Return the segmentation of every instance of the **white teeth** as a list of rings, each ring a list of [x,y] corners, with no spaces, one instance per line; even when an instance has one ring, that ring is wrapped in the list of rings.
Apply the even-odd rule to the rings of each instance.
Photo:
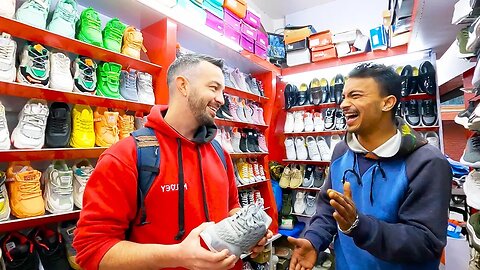
[[[207,106],[214,111],[216,114],[217,109],[211,106]]]

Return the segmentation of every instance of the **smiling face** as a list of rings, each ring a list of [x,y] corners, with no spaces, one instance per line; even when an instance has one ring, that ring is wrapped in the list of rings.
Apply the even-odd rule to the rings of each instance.
[[[374,131],[380,125],[389,124],[393,124],[391,115],[391,111],[395,104],[396,100],[395,96],[385,96],[382,91],[379,84],[371,77],[365,78],[350,78],[346,81],[343,92],[344,99],[340,106],[344,113],[346,119],[347,131],[351,133],[355,133],[360,135],[364,134],[368,134]]]
[[[216,112],[224,103],[223,91],[225,87],[224,84],[224,76],[222,70],[218,67],[206,61],[202,61],[198,65],[195,72],[193,72],[188,80],[187,93],[187,98],[188,106],[199,125],[213,125]]]

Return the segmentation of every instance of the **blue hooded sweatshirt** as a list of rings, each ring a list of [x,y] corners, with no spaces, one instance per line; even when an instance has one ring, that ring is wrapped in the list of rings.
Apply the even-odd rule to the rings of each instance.
[[[372,270],[376,269],[395,270],[438,270],[440,258],[446,242],[446,234],[451,186],[452,173],[448,162],[438,149],[428,144],[420,134],[410,128],[401,118],[397,118],[397,150],[389,157],[381,157],[353,149],[352,135],[348,133],[346,142],[338,143],[333,154],[329,173],[317,202],[317,212],[310,221],[310,225],[305,234],[305,238],[310,241],[317,251],[324,251],[334,239],[335,262],[337,270]],[[326,192],[329,188],[343,193],[343,179],[351,183],[352,197],[357,209],[359,218],[358,226],[347,236],[338,230],[336,221],[333,217],[334,208],[330,204]]]

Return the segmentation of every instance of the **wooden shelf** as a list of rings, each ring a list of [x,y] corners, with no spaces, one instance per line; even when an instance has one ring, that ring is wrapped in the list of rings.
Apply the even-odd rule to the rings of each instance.
[[[268,153],[258,152],[254,152],[256,153],[229,153],[232,159],[245,158],[253,158],[262,157],[268,155]]]
[[[215,118],[215,121],[218,126],[228,126],[242,128],[248,128],[260,130],[262,131],[267,129],[269,127],[266,125],[262,125],[250,123],[241,122],[232,120],[230,120]]]
[[[329,108],[334,108],[340,106],[333,102],[331,103],[324,103],[317,105],[311,105],[299,106],[295,106],[287,110],[287,111],[291,112],[296,111],[304,111],[319,110]]]
[[[327,166],[331,163],[328,161],[322,161],[304,160],[295,160],[283,159],[282,161],[286,163],[299,164],[309,164],[323,166],[321,165]]]
[[[96,147],[94,148],[55,148],[33,149],[18,149],[4,150],[0,151],[0,162],[24,161],[29,160],[29,161],[38,160],[70,159],[97,158],[108,148],[104,147]]]
[[[295,66],[282,69],[282,76],[298,74],[299,73],[317,70],[332,67],[345,65],[350,64],[378,59],[393,56],[399,55],[407,53],[407,45],[397,47],[384,50],[378,50],[362,54],[358,54],[344,57],[340,58],[335,58],[313,63],[311,63]]]
[[[231,95],[242,98],[257,102],[261,104],[263,104],[269,100],[269,98],[257,95],[252,93],[237,89],[229,87],[225,87],[225,88],[224,92]]]
[[[416,94],[412,94],[408,96],[401,99],[401,101],[418,100],[426,100],[431,99],[435,100],[437,98],[433,95],[431,95],[424,93],[418,93]]]
[[[268,179],[264,181],[260,181],[247,184],[243,185],[238,185],[237,188],[240,189],[244,189],[256,186],[267,182],[271,180],[269,179]]]
[[[31,228],[46,224],[62,222],[63,221],[78,219],[79,218],[80,210],[73,210],[75,211],[65,213],[57,214],[46,214],[42,216],[28,218],[18,219],[14,219],[0,222],[0,232],[5,232],[23,230],[21,229]]]
[[[34,86],[26,85],[14,82],[4,82],[0,81],[0,94],[3,95],[13,96],[25,98],[33,98],[44,99],[50,101],[64,102],[74,104],[81,104],[93,106],[100,106],[110,108],[124,109],[124,110],[144,112],[148,113],[153,105],[123,100],[101,97],[93,95],[80,93],[67,92],[46,88],[42,88]]]
[[[344,130],[331,130],[333,131],[328,131],[310,132],[300,132],[284,133],[286,137],[287,136],[305,136],[303,137],[310,136],[325,136],[338,135],[342,135],[346,134],[346,131]]]
[[[4,32],[8,33],[13,37],[15,37],[38,43],[64,51],[66,51],[83,56],[86,56],[100,61],[113,62],[121,64],[123,69],[132,68],[144,72],[151,73],[155,78],[155,75],[159,75],[162,67],[158,65],[134,58],[99,47],[74,39],[62,36],[43,29],[37,28],[15,20],[10,19],[0,16],[0,32]]]

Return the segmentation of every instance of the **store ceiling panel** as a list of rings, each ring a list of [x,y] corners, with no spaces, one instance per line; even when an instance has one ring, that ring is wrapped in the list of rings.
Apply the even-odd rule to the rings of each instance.
[[[264,12],[272,19],[279,19],[283,18],[288,14],[290,14],[304,10],[312,7],[321,5],[329,2],[333,2],[335,0],[301,0],[297,1],[285,0],[249,0],[263,12]]]

